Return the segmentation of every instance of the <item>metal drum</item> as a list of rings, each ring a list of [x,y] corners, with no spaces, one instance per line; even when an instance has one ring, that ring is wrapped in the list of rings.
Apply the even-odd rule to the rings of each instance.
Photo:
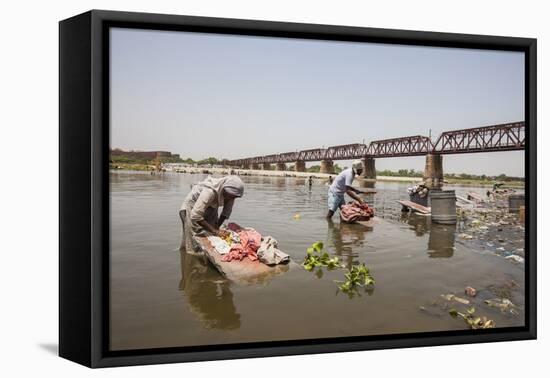
[[[456,196],[454,190],[430,190],[431,212],[431,218],[433,223],[446,224],[456,224],[457,220],[456,211]]]
[[[520,206],[524,206],[525,204],[525,195],[523,194],[513,194],[508,197],[509,212],[519,213]]]

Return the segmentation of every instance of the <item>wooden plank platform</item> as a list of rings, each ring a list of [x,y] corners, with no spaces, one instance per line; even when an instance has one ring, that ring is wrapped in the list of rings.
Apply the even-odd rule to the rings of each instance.
[[[468,199],[472,199],[477,202],[481,202],[485,201],[483,199],[478,193],[474,192],[469,192],[467,193]]]
[[[421,214],[427,215],[431,214],[431,208],[420,205],[411,201],[405,200],[398,200],[397,202],[403,206],[409,209],[409,210],[417,212]]]
[[[474,201],[469,200],[463,197],[456,195],[457,200],[464,203],[469,204],[474,204]]]
[[[472,209],[476,207],[477,203],[474,201],[469,200],[463,197],[457,195],[456,198],[456,205],[458,208],[465,209]]]
[[[246,284],[261,283],[289,270],[291,265],[296,265],[291,261],[286,264],[281,264],[273,266],[269,266],[259,261],[255,261],[245,258],[241,261],[234,261],[228,262],[222,261],[222,256],[211,244],[207,237],[194,237],[195,241],[199,248],[218,271],[228,279],[235,282]]]

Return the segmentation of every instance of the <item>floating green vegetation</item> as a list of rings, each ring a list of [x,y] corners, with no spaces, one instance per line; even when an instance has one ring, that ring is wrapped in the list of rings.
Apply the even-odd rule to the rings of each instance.
[[[450,315],[455,318],[461,316],[468,326],[472,329],[480,329],[495,328],[495,322],[485,317],[477,317],[473,314],[475,314],[475,309],[476,308],[472,307],[466,310],[466,314],[460,312],[455,309],[451,309],[449,312]]]
[[[335,281],[338,282],[344,282],[337,287],[343,292],[349,294],[356,294],[358,287],[370,286],[375,284],[375,280],[370,273],[369,268],[363,263],[360,265],[356,265],[351,268],[345,275],[346,281]]]
[[[315,242],[311,247],[307,249],[307,253],[302,265],[306,270],[311,271],[316,267],[327,267],[329,270],[342,267],[340,264],[338,257],[331,258],[328,252],[323,251],[324,246],[322,242]]]

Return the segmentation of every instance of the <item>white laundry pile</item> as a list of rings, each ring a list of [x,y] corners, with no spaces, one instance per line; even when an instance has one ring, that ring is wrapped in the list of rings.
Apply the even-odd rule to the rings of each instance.
[[[260,261],[267,265],[274,265],[286,263],[290,260],[289,255],[279,250],[277,240],[270,236],[266,236],[262,238],[260,246],[257,251],[257,255]]]
[[[216,249],[217,252],[223,255],[223,254],[227,254],[230,250],[230,245],[224,240],[217,236],[208,236],[207,238],[210,242],[212,246]]]

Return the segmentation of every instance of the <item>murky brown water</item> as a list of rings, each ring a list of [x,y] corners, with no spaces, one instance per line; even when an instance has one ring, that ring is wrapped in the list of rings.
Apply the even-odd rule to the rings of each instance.
[[[466,329],[466,325],[459,319],[454,319],[440,306],[441,294],[453,293],[462,296],[465,285],[475,287],[481,292],[473,301],[478,314],[490,317],[500,327],[524,325],[524,266],[499,257],[471,242],[458,239],[455,227],[430,224],[425,217],[402,215],[395,199],[406,199],[407,183],[376,183],[378,194],[367,199],[384,219],[370,232],[361,226],[341,224],[336,215],[332,224],[323,219],[326,212],[327,186],[319,179],[310,190],[302,178],[242,177],[246,184],[245,196],[236,202],[231,220],[275,237],[279,242],[280,249],[290,254],[297,263],[302,261],[307,247],[317,240],[323,241],[331,254],[341,256],[346,265],[363,262],[369,266],[376,281],[375,287],[351,298],[337,291],[335,280],[343,280],[344,270],[307,272],[297,265],[274,279],[254,285],[239,285],[226,281],[214,268],[203,264],[199,257],[179,253],[181,226],[177,213],[180,205],[192,184],[204,179],[204,175],[176,174],[151,175],[137,172],[111,172],[111,349],[116,350],[246,342]],[[519,307],[519,315],[504,314],[483,304],[483,300],[506,295]],[[457,194],[462,195],[472,188],[456,187]],[[297,213],[301,213],[301,220],[292,218]]]

